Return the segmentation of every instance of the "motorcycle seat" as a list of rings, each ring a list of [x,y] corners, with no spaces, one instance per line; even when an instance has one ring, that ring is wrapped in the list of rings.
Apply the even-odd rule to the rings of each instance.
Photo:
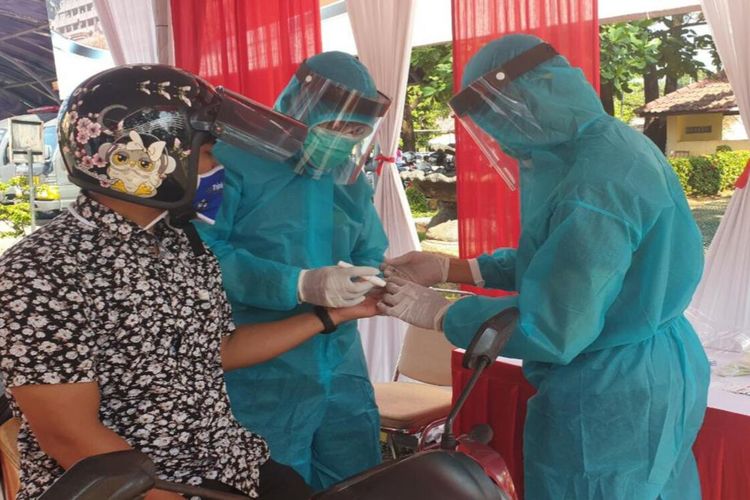
[[[417,454],[397,462],[388,463],[367,471],[335,485],[329,489],[314,496],[314,500],[372,500],[376,499],[403,500],[421,498],[433,500],[461,500],[507,500],[506,496],[485,473],[481,466],[469,457],[459,452],[439,450],[434,450]]]

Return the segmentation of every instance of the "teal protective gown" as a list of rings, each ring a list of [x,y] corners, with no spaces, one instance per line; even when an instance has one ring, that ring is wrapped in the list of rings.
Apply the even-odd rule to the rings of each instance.
[[[701,238],[675,174],[659,150],[646,137],[604,113],[598,98],[580,70],[571,68],[562,57],[554,57],[512,83],[507,95],[515,96],[473,117],[505,150],[520,160],[521,217],[522,229],[518,250],[502,249],[478,259],[487,287],[519,292],[517,296],[504,298],[470,297],[459,301],[448,310],[444,325],[447,337],[456,345],[466,346],[483,321],[512,305],[520,308],[520,320],[502,355],[523,359],[525,376],[539,391],[529,402],[524,438],[526,499],[700,499],[700,485],[691,448],[704,417],[710,369],[700,341],[683,314],[701,276],[703,261]],[[467,64],[463,86],[540,42],[536,37],[512,35],[488,44]],[[501,118],[514,112],[501,107],[512,102],[525,107],[522,114],[532,116],[538,126],[514,125]]]
[[[352,185],[337,185],[330,174],[317,179],[294,173],[296,158],[282,164],[253,156],[220,142],[214,148],[214,154],[227,171],[224,199],[215,227],[203,226],[199,231],[220,261],[226,291],[232,304],[236,324],[257,323],[282,319],[311,310],[312,306],[298,303],[297,288],[300,270],[334,265],[342,260],[358,265],[379,267],[388,244],[372,201],[372,192],[363,175]],[[316,336],[289,352],[269,362],[226,373],[226,381],[234,414],[243,425],[266,438],[275,460],[293,467],[317,490],[380,463],[379,416],[367,371],[356,322],[341,325],[334,334]],[[307,61],[320,74],[364,92],[375,85],[355,58],[337,53],[324,53]],[[284,96],[299,90],[299,83],[293,78],[276,105],[283,111]]]

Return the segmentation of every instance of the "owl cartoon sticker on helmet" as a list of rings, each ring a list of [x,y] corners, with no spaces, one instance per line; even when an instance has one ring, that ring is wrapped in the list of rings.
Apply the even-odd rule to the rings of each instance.
[[[142,136],[131,130],[126,141],[113,144],[108,143],[102,144],[96,154],[109,165],[107,172],[109,177],[113,182],[111,188],[141,197],[150,197],[155,195],[164,178],[175,170],[177,161],[165,151],[166,142],[152,138],[151,144],[146,147]]]

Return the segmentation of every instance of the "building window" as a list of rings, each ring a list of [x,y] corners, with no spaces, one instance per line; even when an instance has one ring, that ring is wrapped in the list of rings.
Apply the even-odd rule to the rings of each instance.
[[[708,134],[712,132],[712,126],[708,125],[710,126],[694,126],[686,127],[685,129],[685,133],[688,134]]]

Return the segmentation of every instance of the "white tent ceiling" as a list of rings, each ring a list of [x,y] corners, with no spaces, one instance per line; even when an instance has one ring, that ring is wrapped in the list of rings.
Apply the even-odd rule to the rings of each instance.
[[[652,17],[690,11],[700,10],[700,0],[599,0],[599,14],[600,22],[604,23]],[[451,38],[451,0],[417,0],[416,17],[413,38],[414,46],[421,46],[449,42]],[[338,50],[350,53],[357,53],[344,0],[326,6],[321,10],[322,24],[322,38],[323,50]]]

